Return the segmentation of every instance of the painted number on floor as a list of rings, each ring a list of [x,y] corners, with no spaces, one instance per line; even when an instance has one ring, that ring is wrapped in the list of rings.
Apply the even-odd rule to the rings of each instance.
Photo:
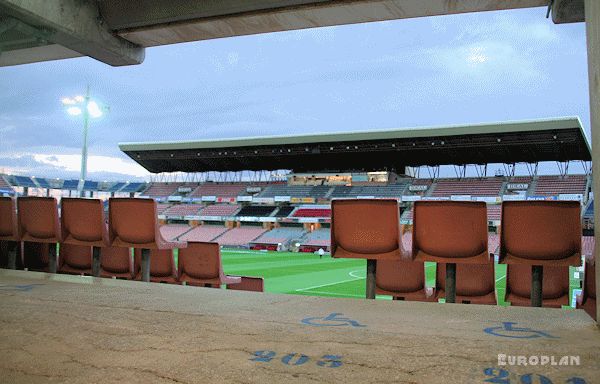
[[[282,364],[294,366],[302,365],[310,361],[310,357],[303,354],[293,352],[285,355],[278,359]],[[338,355],[327,355],[324,355],[316,361],[316,365],[320,367],[335,368],[342,366],[342,356]],[[264,363],[269,363],[276,358],[277,353],[275,351],[265,350],[254,351],[253,357],[249,360]]]
[[[539,374],[535,374],[531,373],[522,375],[513,374],[507,370],[496,368],[484,368],[484,374],[487,378],[483,380],[484,383],[501,384],[553,384],[552,380],[546,376]],[[587,384],[586,380],[580,377],[572,377],[563,382],[566,384]]]

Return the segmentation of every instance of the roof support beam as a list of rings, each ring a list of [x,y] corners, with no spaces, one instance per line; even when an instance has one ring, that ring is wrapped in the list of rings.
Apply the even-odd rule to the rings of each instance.
[[[143,48],[113,34],[106,26],[99,12],[96,1],[62,0],[49,1],[29,0],[0,0],[0,15],[12,17],[35,29],[49,41],[69,49],[91,57],[110,65],[117,66],[139,64],[143,62],[145,53]]]
[[[566,23],[583,22],[585,19],[584,0],[553,0],[552,7],[552,19],[554,23],[559,24]]]

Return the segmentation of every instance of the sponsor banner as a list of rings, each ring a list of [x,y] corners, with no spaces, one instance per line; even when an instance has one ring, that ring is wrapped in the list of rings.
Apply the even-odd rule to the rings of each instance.
[[[202,196],[201,201],[211,202],[215,202],[216,200],[216,196]]]
[[[528,195],[527,200],[536,200],[541,201],[552,200],[556,200],[559,198],[556,196],[541,196],[535,195],[537,196],[529,196]]]
[[[471,201],[472,199],[471,195],[451,195],[450,198],[450,200],[455,201]]]
[[[259,221],[259,218],[257,217],[244,216],[235,218],[241,222],[254,222]]]
[[[525,195],[521,194],[515,194],[513,195],[503,195],[502,198],[503,201],[520,201],[527,200],[527,198]]]
[[[222,221],[222,217],[220,216],[199,216],[200,220],[205,221]]]
[[[475,201],[480,201],[493,204],[502,202],[499,196],[477,196],[479,197],[474,197]]]
[[[401,201],[404,202],[412,202],[421,200],[423,198],[420,196],[405,195],[401,196]]]
[[[189,203],[193,201],[192,198],[187,197],[183,197],[181,201],[184,202]]]
[[[169,202],[181,202],[182,200],[182,196],[169,196],[168,199]]]
[[[355,198],[360,199],[374,199],[377,197],[373,196],[358,196]]]
[[[216,200],[216,202],[221,203],[234,203],[236,202],[236,198],[234,197],[217,197]]]
[[[411,225],[413,224],[412,219],[401,219],[400,222],[403,225]]]
[[[159,218],[157,219],[165,220],[166,218],[166,216],[161,214],[156,216]]]
[[[273,198],[257,197],[253,197],[252,201],[256,203],[274,204],[274,200]]]
[[[422,200],[435,201],[445,201],[450,200],[450,197],[423,197]]]
[[[275,217],[260,217],[258,221],[263,222],[277,222],[277,218]]]
[[[164,197],[154,197],[154,201],[155,200],[158,202],[165,202],[167,199]]]
[[[260,187],[250,187],[250,186],[246,188],[246,192],[249,193],[257,193],[261,192],[262,188]]]
[[[298,218],[298,222],[301,223],[318,223],[319,221],[319,219],[317,218],[310,218],[304,217],[306,218]]]
[[[413,185],[409,186],[409,191],[426,191],[428,189],[428,185]]]
[[[176,215],[166,215],[167,220],[168,219],[175,220],[184,220],[184,216]]]
[[[275,196],[274,199],[275,202],[290,202],[291,198],[290,196]]]
[[[185,217],[184,215],[184,220],[191,221],[197,221],[201,220],[201,217],[196,215],[186,215]]]
[[[558,200],[564,200],[581,201],[579,202],[583,201],[583,195],[581,194],[559,194],[558,196]]]
[[[507,184],[507,189],[510,190],[527,190],[529,186],[529,184],[525,183],[511,183]]]
[[[192,192],[192,188],[190,187],[178,187],[177,191],[180,193],[188,193]]]
[[[240,202],[252,202],[252,196],[237,196],[237,201]]]
[[[196,202],[201,202],[202,200],[202,198],[200,197],[195,197],[191,198],[191,201]]]
[[[304,203],[315,203],[315,199],[311,197],[303,197],[302,199],[301,197],[301,202]]]

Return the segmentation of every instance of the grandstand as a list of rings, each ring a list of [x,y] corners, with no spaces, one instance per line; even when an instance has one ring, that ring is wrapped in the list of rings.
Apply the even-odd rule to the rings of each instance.
[[[170,241],[179,239],[183,235],[189,231],[190,231],[191,227],[185,224],[172,224],[168,225],[164,225],[159,228],[164,238]]]
[[[182,218],[185,216],[198,216],[199,212],[203,207],[203,205],[197,204],[176,204],[168,207],[161,213],[167,217],[178,217]]]
[[[229,204],[216,204],[212,205],[208,205],[197,213],[201,216],[231,216],[235,214],[240,208],[240,206],[236,204],[233,205]]]
[[[180,240],[185,241],[213,241],[224,233],[228,230],[225,226],[205,225],[200,225],[193,228],[180,237]]]
[[[434,184],[433,191],[431,194],[432,197],[438,197],[458,195],[481,196],[498,196],[504,182],[503,178],[497,178],[477,178],[476,179],[468,178],[458,180],[448,179],[439,180]]]
[[[288,248],[292,240],[296,240],[302,238],[305,233],[304,228],[290,227],[278,227],[266,232],[259,237],[249,243],[250,249],[257,249],[280,250]],[[276,248],[279,244],[284,248]],[[269,247],[273,245],[276,247]]]
[[[240,247],[246,247],[252,242],[267,231],[261,227],[237,227],[229,230],[213,240],[221,245],[225,246]]]
[[[207,183],[198,186],[191,192],[190,197],[212,196],[219,197],[234,197],[246,194],[246,184],[219,184]]]
[[[321,228],[309,233],[302,239],[300,248],[300,252],[314,252],[321,248],[328,251],[330,247],[330,238],[331,236],[329,228]]]

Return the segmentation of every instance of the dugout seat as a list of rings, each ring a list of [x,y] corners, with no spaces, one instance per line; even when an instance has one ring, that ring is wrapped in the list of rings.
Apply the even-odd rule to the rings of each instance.
[[[14,269],[21,266],[20,237],[18,226],[15,199],[8,197],[0,197],[0,267],[4,267]]]
[[[92,270],[90,273],[95,276],[99,276],[100,272],[100,247],[108,246],[108,234],[102,201],[98,199],[70,198],[63,198],[61,201],[61,227],[63,244],[67,244],[92,247]]]
[[[419,301],[434,301],[435,299],[432,288],[428,289],[425,286],[425,267],[423,262],[400,260],[381,260],[377,262],[376,277],[376,293],[382,295],[388,295],[393,296],[394,300]]]
[[[129,198],[109,198],[109,242],[112,247],[130,247],[141,250],[141,275],[143,281],[150,281],[150,263],[148,258],[151,257],[150,250],[165,250],[177,248],[185,248],[187,243],[183,242],[168,241],[163,238],[160,231],[157,218],[157,204],[155,200],[151,199]],[[159,268],[162,274],[165,266],[163,261],[159,261],[154,268]]]
[[[86,275],[92,275],[92,246],[75,245],[66,243],[60,243],[59,250],[59,265],[58,272],[63,274]]]
[[[177,271],[174,258],[174,249],[150,249],[150,282],[178,284],[177,277]],[[141,261],[141,249],[134,249],[134,260],[135,280],[142,280]]]
[[[544,270],[542,282],[542,307],[561,308],[561,306],[570,304],[569,295],[569,266],[546,266]],[[508,264],[506,278],[506,292],[505,301],[510,302],[514,306],[531,306],[531,277],[532,273],[530,265],[524,264]]]
[[[39,246],[41,253],[36,254],[29,251],[34,251],[35,247],[31,246],[29,250],[24,247],[23,255],[24,267],[33,270],[46,271],[52,273],[56,273],[57,266],[56,249],[56,244],[62,240],[56,199],[51,197],[19,197],[17,201],[18,210],[17,214],[18,220],[18,228],[22,241],[43,244],[48,244],[48,252],[46,256],[43,251],[45,246]]]
[[[495,279],[494,260],[490,259],[488,263],[484,264],[457,264],[456,269],[456,303],[471,304],[496,305],[497,299],[495,289]],[[445,281],[446,271],[445,264],[438,263],[436,273],[436,299],[445,298]]]
[[[261,277],[239,276],[229,276],[232,277],[237,277],[241,278],[241,283],[232,283],[228,284],[226,288],[232,290],[238,290],[260,292],[264,292],[264,279]]]
[[[102,247],[100,255],[100,276],[105,277],[132,280],[134,277],[134,266],[130,251],[130,248],[112,247]]]
[[[185,283],[188,285],[212,287],[220,287],[221,284],[238,284],[242,282],[240,277],[227,276],[223,272],[221,258],[220,247],[218,243],[212,242],[188,242],[187,248],[179,249],[178,262],[178,271],[179,275],[178,280],[181,283]]]
[[[595,263],[592,255],[586,258],[584,274],[584,285],[582,293],[577,298],[577,307],[584,310],[596,321],[596,300]]]

